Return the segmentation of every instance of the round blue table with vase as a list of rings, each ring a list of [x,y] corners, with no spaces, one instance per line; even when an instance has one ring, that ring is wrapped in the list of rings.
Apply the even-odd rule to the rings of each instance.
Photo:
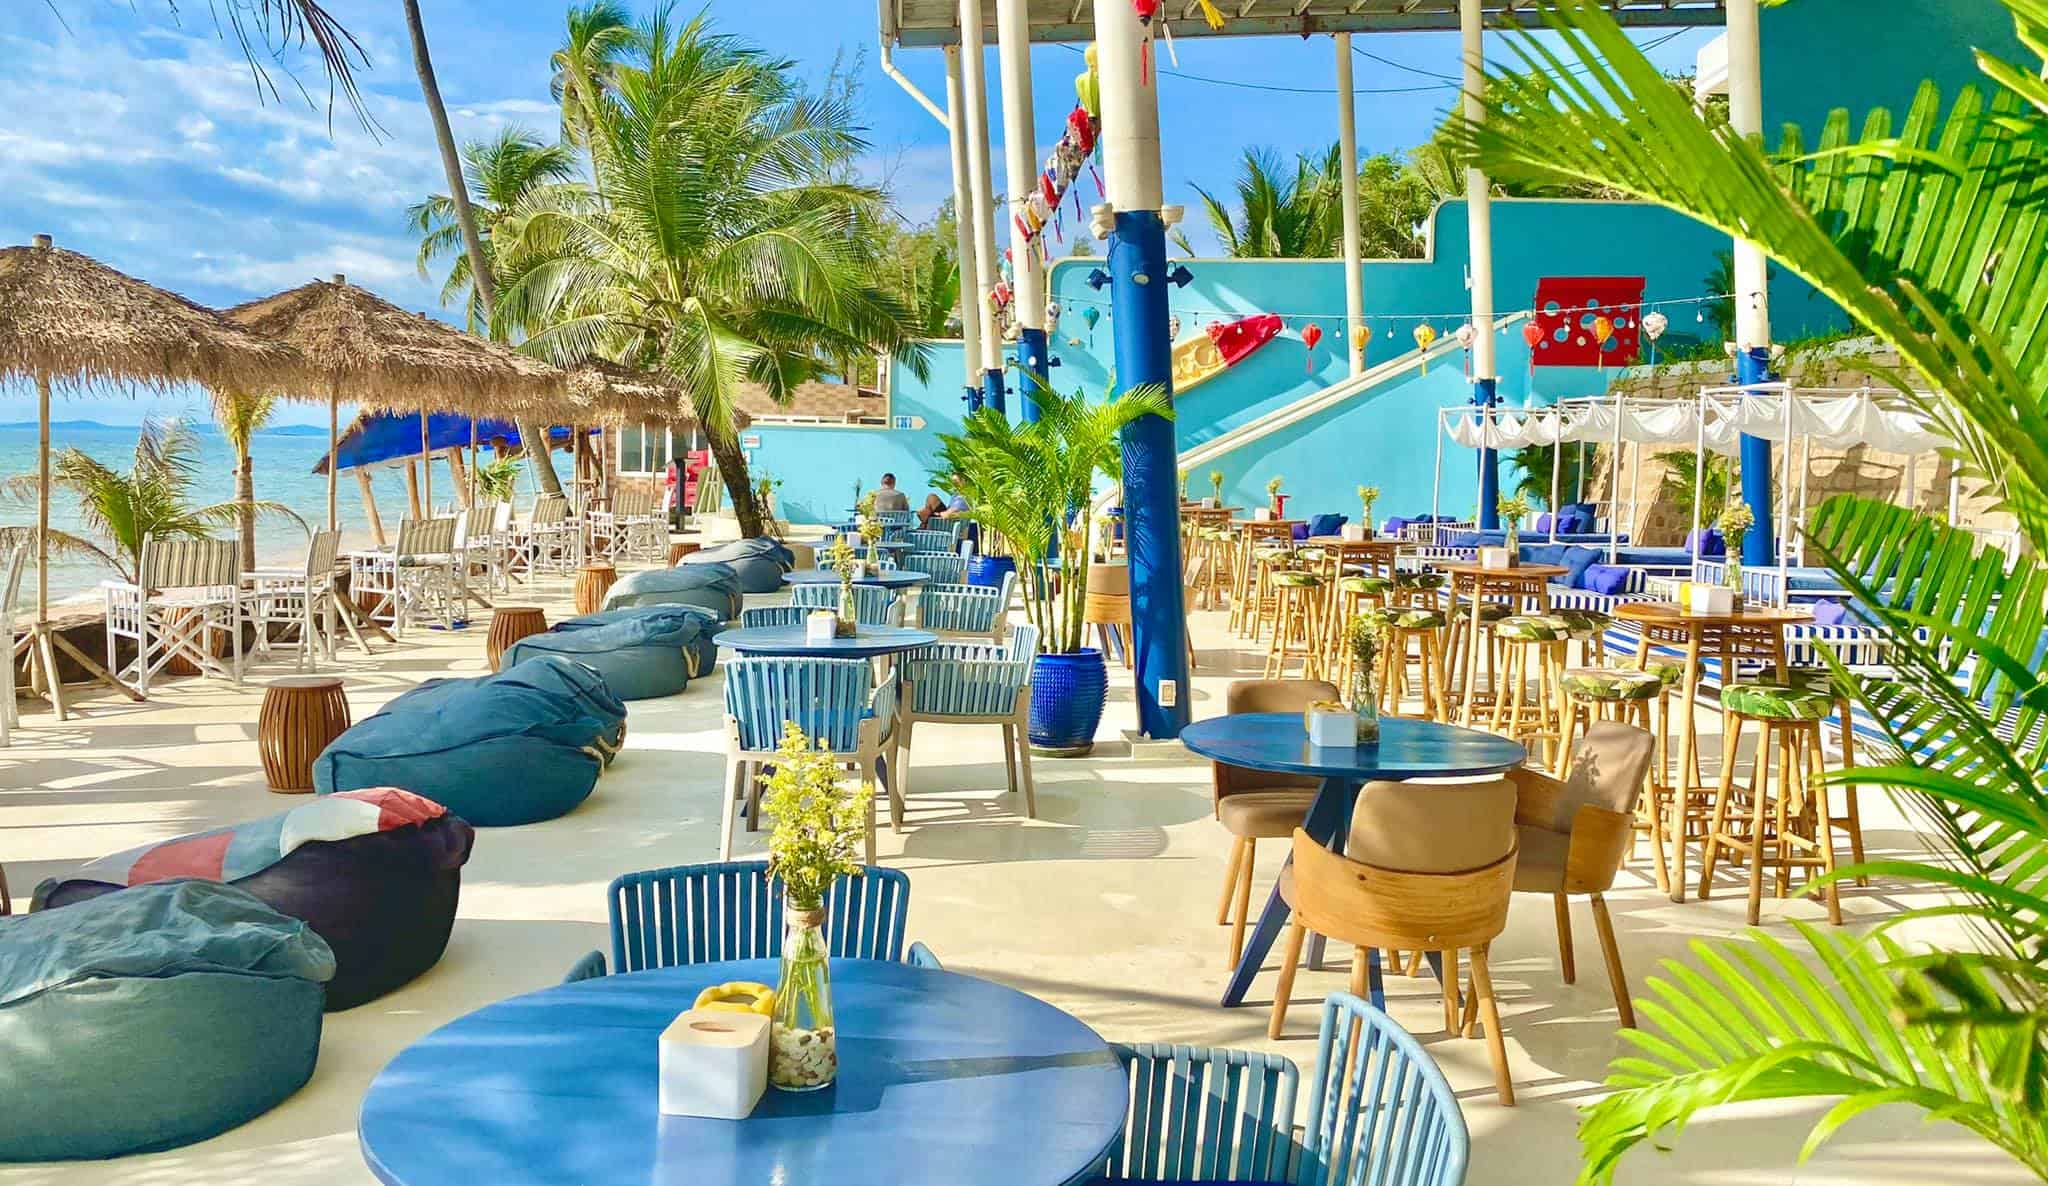
[[[1267,772],[1313,776],[1322,780],[1301,827],[1314,839],[1337,853],[1343,853],[1357,792],[1366,781],[1432,778],[1477,778],[1503,774],[1525,763],[1527,752],[1523,745],[1494,734],[1422,720],[1390,717],[1381,719],[1379,741],[1353,747],[1327,747],[1310,745],[1301,713],[1259,713],[1230,715],[1193,722],[1182,730],[1180,740],[1194,754],[1236,767]],[[1239,1004],[1290,914],[1276,883],[1221,1000],[1226,1007]]]
[[[908,570],[876,570],[863,577],[856,578],[853,583],[863,585],[874,585],[894,589],[907,589],[927,582],[931,579],[927,573]],[[823,567],[799,570],[784,574],[783,579],[786,584],[836,584],[839,580],[839,574]]]
[[[706,987],[730,981],[775,981],[777,960],[727,961],[600,977],[503,1000],[445,1025],[398,1054],[374,1079],[362,1103],[358,1132],[362,1155],[376,1178],[390,1186],[768,1186],[947,1186],[996,1181],[1015,1186],[1067,1186],[1097,1175],[1123,1126],[1128,1100],[1125,1074],[1104,1040],[1076,1018],[1028,995],[977,978],[893,962],[835,959],[830,963],[840,1077],[828,1088],[799,1094],[769,1089],[746,1119],[735,1121],[664,1115],[658,1109],[658,1036]]]
[[[809,640],[804,626],[742,627],[726,629],[713,637],[714,645],[749,655],[762,656],[806,656],[828,658],[873,658],[931,646],[940,640],[935,632],[905,627],[860,625],[852,636],[814,642]]]

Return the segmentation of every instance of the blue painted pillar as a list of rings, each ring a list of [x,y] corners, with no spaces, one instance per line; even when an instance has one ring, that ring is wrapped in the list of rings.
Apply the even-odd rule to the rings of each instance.
[[[982,391],[985,404],[1000,414],[1006,414],[1007,406],[1003,371],[999,369],[990,369],[984,372],[982,382]]]
[[[965,385],[963,398],[970,414],[980,410],[984,406],[985,392],[984,388],[972,385]]]
[[[1173,423],[1150,415],[1125,428],[1123,439],[1123,490],[1135,640],[1136,690],[1141,730],[1152,739],[1173,739],[1188,722],[1190,693],[1180,551],[1177,449]],[[1117,211],[1109,249],[1116,370],[1120,390],[1155,384],[1172,393],[1165,225],[1158,210]],[[1175,690],[1170,707],[1161,703],[1159,684],[1171,680]]]
[[[1026,423],[1038,421],[1040,414],[1035,394],[1049,384],[1049,346],[1047,333],[1044,329],[1027,327],[1020,330],[1016,351],[1016,359],[1019,371],[1018,382],[1019,419]]]
[[[1744,539],[1742,561],[1746,566],[1761,567],[1776,564],[1775,520],[1772,503],[1772,449],[1769,440],[1744,434],[1740,438],[1740,472],[1742,497],[1755,521]],[[1736,353],[1736,382],[1741,385],[1774,382],[1769,366],[1769,347],[1753,347]]]
[[[1481,448],[1479,465],[1478,526],[1481,531],[1499,530],[1501,525],[1498,506],[1500,501],[1499,472],[1499,458],[1497,450],[1490,448]],[[1476,378],[1474,384],[1472,402],[1476,408],[1481,409],[1481,416],[1486,417],[1498,402],[1497,380],[1492,378]]]

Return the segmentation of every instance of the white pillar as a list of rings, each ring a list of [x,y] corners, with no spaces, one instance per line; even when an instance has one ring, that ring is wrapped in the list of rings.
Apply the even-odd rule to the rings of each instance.
[[[1359,222],[1358,162],[1351,34],[1335,34],[1340,157],[1342,172],[1343,249],[1345,266],[1346,320],[1345,336],[1350,375],[1362,374],[1364,353],[1357,339],[1357,332],[1364,323],[1362,273],[1362,249]]]
[[[1027,329],[1046,329],[1046,276],[1036,248],[1019,232],[1018,226],[1028,199],[1035,192],[1038,177],[1027,0],[997,0],[999,62],[1005,139],[1006,188],[1012,217],[1008,237],[1012,250],[1018,325]]]
[[[981,362],[985,372],[1002,368],[1001,345],[997,319],[985,303],[999,276],[998,257],[995,245],[988,110],[984,60],[981,0],[960,0],[961,37],[960,64],[968,118],[967,139],[971,220],[978,283],[971,298],[981,304],[978,317]]]
[[[971,217],[972,197],[969,179],[968,125],[961,56],[958,46],[945,47],[950,144],[956,221],[956,252],[958,264],[965,387],[977,391],[981,383],[980,285]]]
[[[1103,155],[1107,200],[1116,211],[1157,211],[1162,207],[1161,154],[1156,88],[1138,83],[1148,68],[1141,59],[1141,49],[1151,49],[1130,3],[1096,0],[1094,4],[1097,62],[1101,80],[1101,150]]]
[[[1726,0],[1730,121],[1734,130],[1746,136],[1760,136],[1763,129],[1759,0]],[[1770,346],[1766,259],[1761,247],[1738,238],[1733,245],[1737,345],[1745,349]]]
[[[1490,189],[1485,173],[1475,166],[1466,170],[1470,253],[1472,325],[1476,334],[1472,354],[1473,376],[1476,380],[1497,379],[1496,348],[1493,320],[1493,273]],[[1463,46],[1463,113],[1468,120],[1482,120],[1485,113],[1482,35],[1483,17],[1481,0],[1460,0],[1460,15]]]

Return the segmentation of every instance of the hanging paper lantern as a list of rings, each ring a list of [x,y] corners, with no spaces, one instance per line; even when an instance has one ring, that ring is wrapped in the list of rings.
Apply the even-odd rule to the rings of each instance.
[[[1615,329],[1614,322],[1603,313],[1593,319],[1592,332],[1598,346],[1597,358],[1599,367],[1604,370],[1605,350],[1606,345],[1613,337]]]
[[[1529,350],[1527,384],[1528,391],[1533,395],[1534,375],[1538,349],[1545,336],[1545,332],[1532,313],[1529,320],[1524,323],[1521,333]]]
[[[1179,339],[1182,327],[1182,321],[1178,314],[1169,315],[1168,327],[1170,341]]]
[[[1300,334],[1305,346],[1307,358],[1306,369],[1308,374],[1313,374],[1315,366],[1315,351],[1323,335],[1319,325],[1312,321],[1302,327]]]
[[[1373,331],[1369,325],[1361,325],[1352,330],[1352,344],[1362,355],[1373,337]]]
[[[1473,371],[1471,351],[1477,335],[1475,328],[1470,322],[1460,324],[1454,332],[1454,338],[1464,353],[1463,362],[1466,379],[1472,379]]]
[[[1225,26],[1225,17],[1211,0],[1197,0],[1206,22],[1212,31],[1221,31]]]
[[[1085,309],[1082,316],[1088,330],[1088,341],[1092,346],[1094,330],[1101,317],[1101,311],[1093,306]]]
[[[1095,47],[1092,43],[1083,51],[1087,69],[1075,78],[1075,88],[1079,104],[1089,115],[1099,117],[1101,111],[1099,77]]]
[[[1419,351],[1423,352],[1420,371],[1422,375],[1427,375],[1427,352],[1438,337],[1438,331],[1426,321],[1417,325],[1413,331],[1413,337],[1417,344]]]
[[[1055,300],[1047,302],[1046,315],[1048,328],[1056,327],[1062,308],[1059,302]]]
[[[1650,341],[1655,342],[1661,337],[1668,327],[1669,321],[1668,317],[1659,311],[1653,311],[1642,317],[1641,328]]]

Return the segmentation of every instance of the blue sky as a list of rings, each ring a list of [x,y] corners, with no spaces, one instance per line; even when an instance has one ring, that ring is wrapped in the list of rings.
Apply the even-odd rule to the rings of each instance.
[[[203,3],[156,0],[16,1],[0,39],[0,80],[12,115],[0,132],[0,240],[20,244],[37,232],[206,304],[229,305],[339,271],[408,307],[436,313],[436,285],[418,277],[402,212],[422,195],[446,188],[413,72],[399,5],[391,0],[332,0],[327,7],[363,41],[373,63],[361,80],[384,136],[367,135],[350,116],[297,98],[262,102],[236,46],[218,37]],[[1160,84],[1168,200],[1193,201],[1191,185],[1226,186],[1242,148],[1259,144],[1289,153],[1331,143],[1336,126],[1330,39],[1184,39]],[[808,74],[823,75],[837,55],[867,51],[862,79],[872,175],[888,182],[904,215],[921,220],[951,191],[944,131],[876,66],[875,5],[867,0],[714,0],[709,9],[721,27],[797,60]],[[548,0],[423,0],[424,17],[458,138],[481,138],[510,123],[548,131],[558,118],[547,94],[547,56],[560,40],[565,5]],[[1399,151],[1425,138],[1453,97],[1459,57],[1455,35],[1405,33],[1363,38],[1356,74],[1362,151]],[[1072,103],[1077,50],[1046,46],[1033,53],[1040,157]],[[150,412],[204,408],[195,395],[70,400],[57,417],[132,423]],[[1709,31],[1639,32],[1638,41],[1661,41],[1652,56],[1668,69],[1686,69]],[[897,64],[933,96],[944,96],[943,61],[937,50],[904,50]],[[34,418],[33,399],[18,389],[0,389],[0,423]],[[309,405],[290,408],[280,419],[305,423],[324,418]],[[316,62],[288,58],[311,89],[319,82]],[[994,137],[1000,140],[1000,102],[990,55]],[[1197,249],[1212,239],[1196,226]]]

